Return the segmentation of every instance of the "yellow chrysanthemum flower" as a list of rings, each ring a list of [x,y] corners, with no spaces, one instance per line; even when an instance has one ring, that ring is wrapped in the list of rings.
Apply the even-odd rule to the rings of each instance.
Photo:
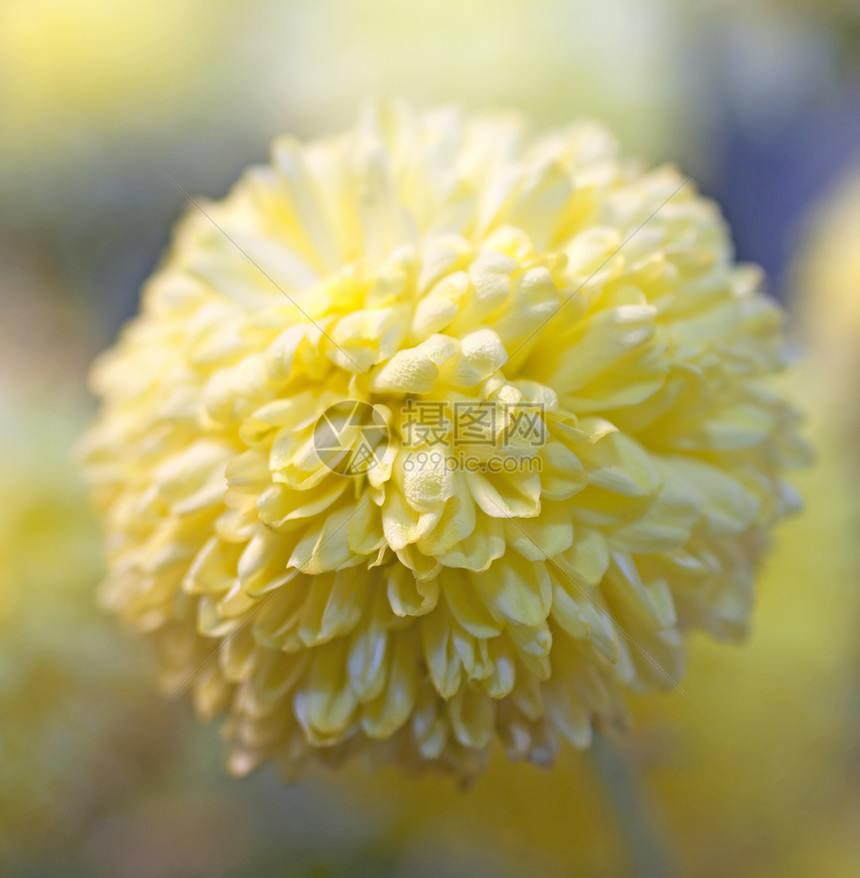
[[[593,721],[622,715],[621,690],[671,685],[681,675],[682,631],[697,626],[723,637],[743,632],[749,612],[753,573],[770,527],[795,501],[782,476],[801,453],[792,412],[765,383],[783,364],[780,309],[758,293],[759,273],[735,265],[719,213],[670,167],[650,171],[619,157],[612,136],[591,122],[533,138],[516,114],[461,118],[454,110],[420,114],[397,104],[372,113],[354,132],[303,147],[287,139],[275,144],[271,166],[251,169],[222,204],[195,205],[180,227],[170,257],[146,288],[143,313],[98,365],[93,382],[105,405],[86,447],[87,465],[109,538],[108,604],[160,641],[167,687],[193,686],[196,708],[206,716],[229,710],[233,770],[243,772],[274,756],[288,769],[313,754],[331,761],[358,750],[414,765],[430,761],[468,775],[481,767],[494,734],[512,757],[550,764],[561,739],[586,747]]]

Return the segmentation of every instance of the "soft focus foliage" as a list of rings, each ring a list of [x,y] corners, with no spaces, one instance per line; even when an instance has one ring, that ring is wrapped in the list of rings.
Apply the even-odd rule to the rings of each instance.
[[[171,749],[166,736],[172,725],[168,711],[156,708],[140,658],[104,619],[95,606],[93,587],[102,573],[98,538],[71,455],[71,445],[82,422],[80,410],[67,400],[25,401],[6,390],[0,396],[0,487],[4,501],[0,514],[0,815],[0,863],[9,851],[43,847],[47,833],[55,847],[71,840],[103,806],[117,802],[126,791],[162,762],[159,751]]]
[[[821,202],[809,220],[806,240],[796,260],[795,292],[798,330],[808,341],[823,374],[829,376],[820,389],[828,395],[830,406],[842,406],[841,395],[847,387],[856,387],[860,374],[860,202],[860,167],[841,179]],[[853,429],[860,434],[860,406],[855,394],[841,415],[854,418]]]
[[[728,871],[757,876],[802,876],[816,871],[846,878],[855,873],[860,851],[855,835],[845,830],[860,819],[857,700],[860,683],[855,629],[860,615],[860,548],[855,537],[860,527],[860,502],[856,490],[856,435],[845,431],[841,415],[821,392],[834,380],[829,373],[809,364],[791,381],[792,398],[807,400],[817,460],[797,481],[804,498],[804,512],[779,531],[775,550],[764,566],[752,635],[742,648],[726,652],[703,640],[692,644],[688,688],[693,704],[666,697],[633,707],[640,726],[634,753],[669,833],[668,842],[701,876],[720,876]]]
[[[791,412],[764,381],[783,364],[779,309],[757,292],[758,273],[735,266],[719,214],[670,168],[647,171],[621,157],[607,132],[587,122],[531,140],[522,120],[512,114],[461,119],[453,110],[421,115],[399,105],[381,108],[351,134],[303,148],[285,139],[276,145],[271,167],[251,169],[224,203],[191,211],[181,226],[169,260],[147,287],[143,313],[96,369],[95,384],[106,405],[87,445],[88,469],[109,534],[108,604],[160,641],[168,687],[194,676],[195,703],[206,716],[230,708],[234,771],[245,771],[276,755],[287,767],[363,749],[410,764],[435,760],[468,776],[480,767],[495,732],[512,758],[552,763],[560,738],[585,747],[593,719],[620,717],[619,686],[643,690],[672,683],[681,674],[681,632],[695,626],[731,638],[746,628],[756,564],[771,526],[794,502],[783,471],[803,458]],[[412,465],[404,427],[411,400],[490,407],[498,420],[480,470]],[[328,407],[347,398],[378,405],[393,435],[382,462],[359,479],[346,478],[322,465],[314,449],[315,424]],[[538,442],[507,431],[518,405],[539,414]],[[457,438],[448,432],[438,447],[453,462]],[[520,465],[494,473],[491,453]],[[201,664],[220,643],[219,660]]]
[[[56,153],[58,146],[74,152],[95,135],[109,134],[135,136],[176,115],[201,85],[199,70],[207,49],[213,46],[212,30],[223,16],[205,14],[209,7],[200,0],[183,0],[117,3],[107,0],[7,0],[0,7],[0,106],[4,107],[0,127],[5,149],[29,150],[28,160],[61,159]],[[192,29],[197,39],[187,39]]]
[[[298,8],[281,0],[256,0],[264,25],[241,48],[243,69],[250,70],[261,93],[260,111],[279,134],[285,107],[301,131],[312,132],[351,122],[356,105],[372,96],[402,94],[432,104],[455,99],[466,107],[505,105],[523,107],[546,124],[564,124],[574,110],[582,116],[599,115],[626,144],[651,156],[689,146],[677,133],[696,135],[697,117],[681,112],[689,83],[672,72],[690,37],[682,32],[687,13],[669,0],[654,0],[633,4],[618,0],[595,3],[584,0],[507,0],[503,4],[489,0],[437,0],[432,4],[411,0],[373,0],[370,8],[344,0],[321,0]]]

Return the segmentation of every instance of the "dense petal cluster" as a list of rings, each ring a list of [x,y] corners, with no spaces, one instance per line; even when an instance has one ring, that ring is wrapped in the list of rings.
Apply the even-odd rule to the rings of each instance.
[[[783,363],[780,309],[759,293],[759,272],[735,265],[719,213],[670,167],[649,170],[619,157],[611,135],[591,122],[535,137],[513,113],[465,118],[452,110],[421,114],[396,104],[375,110],[352,133],[303,146],[287,139],[276,142],[270,166],[250,169],[224,202],[194,205],[178,229],[170,255],[145,290],[143,311],[94,371],[103,410],[86,443],[87,468],[108,533],[109,571],[104,596],[114,610],[158,639],[168,688],[188,682],[202,715],[229,713],[233,771],[243,772],[272,757],[289,769],[313,754],[330,761],[359,750],[413,765],[429,761],[468,775],[481,767],[494,735],[513,757],[551,763],[561,739],[586,747],[594,720],[619,717],[621,690],[671,685],[681,675],[682,633],[693,626],[727,637],[743,631],[750,609],[753,573],[771,525],[795,503],[782,476],[801,454],[793,412],[766,384]],[[359,474],[345,473],[320,451],[320,423],[345,400],[361,403],[385,424],[386,436]],[[367,424],[347,418],[339,437],[343,454],[359,454]],[[472,433],[457,413],[472,415]]]

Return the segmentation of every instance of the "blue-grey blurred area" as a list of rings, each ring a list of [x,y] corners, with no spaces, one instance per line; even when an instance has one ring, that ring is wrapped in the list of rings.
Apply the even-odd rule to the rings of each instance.
[[[844,19],[819,18],[787,5],[778,13],[763,14],[753,6],[735,17],[727,16],[715,32],[699,35],[698,107],[706,108],[710,166],[701,170],[710,193],[718,200],[732,229],[739,258],[759,263],[766,271],[772,293],[784,299],[787,275],[801,239],[807,214],[841,177],[857,165],[860,152],[860,7]]]
[[[136,312],[141,284],[153,270],[189,197],[221,198],[247,164],[265,161],[272,138],[285,133],[305,139],[350,127],[364,104],[378,97],[401,96],[426,107],[453,103],[472,109],[514,106],[548,127],[581,116],[597,117],[614,130],[628,154],[678,163],[725,212],[740,259],[763,265],[772,294],[789,304],[796,299],[795,266],[811,220],[849,174],[860,175],[860,5],[854,0],[394,0],[0,0],[0,489],[0,875],[4,878],[267,878],[271,876],[623,876],[631,873],[600,808],[580,797],[591,781],[578,768],[567,771],[564,790],[523,770],[482,789],[476,824],[451,783],[412,788],[401,778],[389,799],[385,785],[355,786],[328,775],[285,786],[270,770],[239,782],[226,777],[216,728],[196,728],[182,699],[161,700],[139,644],[96,607],[100,546],[74,466],[72,447],[94,407],[84,388],[89,364]],[[730,838],[722,836],[728,820],[686,839],[688,864],[703,850],[738,848],[758,860],[743,875],[856,875],[860,852],[841,847],[857,830],[835,824],[790,874],[766,845],[795,833],[786,826],[757,841],[756,802],[722,800],[718,808],[748,822]],[[573,864],[551,842],[571,833],[580,850]],[[855,781],[860,772],[856,747],[838,755]],[[720,876],[720,862],[702,854],[699,875]],[[516,811],[519,835],[495,827]],[[539,817],[552,799],[553,824]]]

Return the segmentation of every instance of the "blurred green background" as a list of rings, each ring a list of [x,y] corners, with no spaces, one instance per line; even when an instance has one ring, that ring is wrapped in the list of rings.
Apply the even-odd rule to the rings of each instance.
[[[287,787],[269,770],[241,782],[225,777],[217,728],[197,728],[184,702],[159,699],[146,649],[96,608],[101,547],[70,451],[93,409],[84,387],[88,363],[136,310],[140,283],[153,269],[184,200],[165,174],[194,194],[220,197],[246,164],[265,160],[271,137],[287,131],[306,138],[348,127],[366,100],[396,94],[426,105],[517,106],[546,126],[588,114],[613,127],[628,153],[676,162],[719,202],[733,228],[738,257],[764,265],[772,293],[787,305],[802,362],[785,387],[807,412],[819,463],[798,480],[808,510],[779,531],[777,549],[762,578],[754,636],[739,648],[693,639],[686,701],[675,693],[633,701],[633,734],[613,745],[667,866],[684,876],[857,876],[860,870],[860,682],[855,634],[860,616],[857,473],[860,456],[860,9],[855,0],[603,0],[435,0],[315,0],[0,0],[0,487],[0,876],[117,876],[121,878],[231,878],[282,876],[623,876],[637,874],[591,755],[567,754],[551,772],[496,759],[489,774],[465,791],[448,778],[320,772]]]

